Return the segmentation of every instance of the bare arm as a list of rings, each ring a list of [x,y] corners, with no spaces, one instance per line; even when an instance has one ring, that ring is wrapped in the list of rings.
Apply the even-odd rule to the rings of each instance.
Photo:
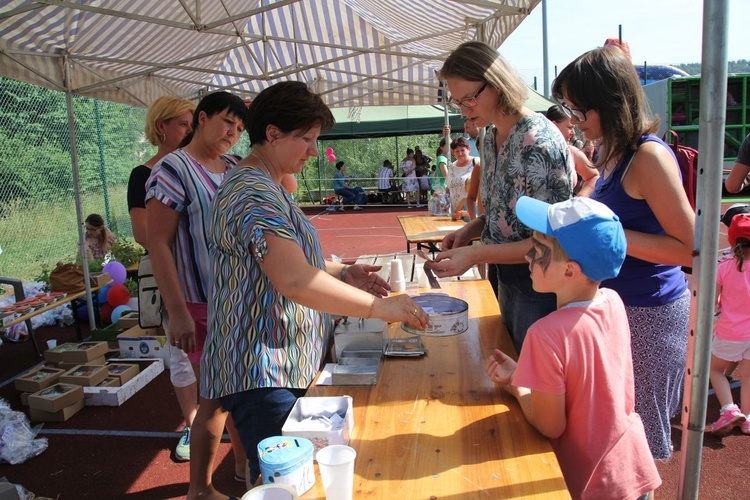
[[[186,352],[195,352],[195,327],[194,322],[187,308],[186,302],[181,288],[176,266],[171,249],[177,231],[180,214],[158,200],[152,198],[146,203],[147,221],[147,231],[153,272],[169,315],[169,321],[168,336],[172,345],[178,344]]]
[[[481,165],[477,162],[474,166],[471,175],[469,185],[467,192],[467,208],[469,213],[469,217],[472,221],[474,219],[483,212],[483,208],[481,204],[481,200],[478,199],[481,175]]]
[[[569,149],[573,157],[574,164],[576,173],[583,179],[583,185],[576,196],[589,197],[594,190],[596,183],[600,176],[599,172],[593,165],[582,151],[574,147],[570,147]]]
[[[308,264],[303,252],[296,242],[272,235],[265,235],[268,250],[260,266],[276,289],[287,298],[307,307],[328,313],[366,318],[376,317],[389,322],[404,321],[420,329],[426,328],[428,324],[428,315],[406,294],[385,298],[377,298],[369,293],[339,280],[342,264],[331,264],[329,271],[324,271]]]
[[[459,276],[475,265],[487,263],[512,264],[518,264],[526,262],[524,257],[531,248],[531,238],[520,241],[507,243],[475,245],[454,248],[440,252],[436,255],[434,261],[429,266],[438,277]]]
[[[129,213],[131,221],[132,230],[135,241],[148,251],[147,219],[146,208],[135,207],[130,209]]]
[[[458,230],[445,236],[441,243],[441,248],[444,250],[469,245],[471,241],[480,237],[484,226],[484,219],[477,218],[477,219],[471,221]]]
[[[639,148],[623,181],[623,187],[628,195],[636,199],[644,199],[652,210],[666,235],[648,234],[630,230],[625,230],[627,241],[627,254],[646,261],[658,264],[692,266],[692,258],[695,216],[683,188],[675,160],[666,148],[654,142],[646,142]]]
[[[492,356],[488,357],[486,361],[486,371],[490,379],[494,382],[503,384],[503,389],[517,399],[526,418],[537,430],[547,437],[554,439],[560,437],[566,427],[565,394],[552,394],[513,385],[513,380],[517,364],[512,359],[500,350],[495,349]]]
[[[725,181],[725,186],[728,192],[733,193],[738,193],[744,189],[750,182],[750,166],[736,162],[734,165],[730,173]]]

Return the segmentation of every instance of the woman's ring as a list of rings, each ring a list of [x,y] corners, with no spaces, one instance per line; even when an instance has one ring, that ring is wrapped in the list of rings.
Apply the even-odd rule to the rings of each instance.
[[[414,308],[413,312],[412,310],[412,314],[416,316],[417,314],[417,308]]]

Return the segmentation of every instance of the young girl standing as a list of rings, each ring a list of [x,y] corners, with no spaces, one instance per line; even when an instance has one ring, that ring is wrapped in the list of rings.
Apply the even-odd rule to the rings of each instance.
[[[721,311],[715,326],[715,333],[712,345],[710,380],[721,406],[719,419],[710,426],[709,430],[714,434],[726,434],[736,426],[740,426],[743,433],[750,434],[750,378],[750,310],[747,306],[750,295],[750,267],[747,262],[750,257],[750,214],[739,214],[732,218],[729,228],[729,242],[732,247],[734,259],[728,259],[719,263],[717,271],[717,305]],[[741,384],[741,409],[733,402],[730,385],[724,373],[729,364],[737,363]]]

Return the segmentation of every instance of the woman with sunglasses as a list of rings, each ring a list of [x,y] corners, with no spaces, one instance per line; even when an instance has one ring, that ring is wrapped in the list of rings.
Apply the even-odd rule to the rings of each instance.
[[[444,239],[442,249],[431,266],[439,277],[460,275],[474,265],[488,263],[494,266],[500,282],[498,296],[503,320],[510,333],[518,352],[529,326],[556,308],[555,294],[539,294],[533,290],[528,265],[523,257],[531,248],[531,231],[516,218],[514,207],[518,198],[526,195],[552,204],[571,198],[572,186],[568,168],[570,157],[565,141],[550,121],[524,106],[527,96],[525,83],[494,48],[481,42],[466,42],[450,54],[441,70],[441,76],[447,83],[453,105],[459,108],[464,116],[480,128],[492,125],[486,132],[481,147],[482,161],[480,195],[484,205],[484,213]],[[469,245],[471,241],[479,237],[485,245]]]
[[[607,205],[619,216],[627,235],[627,257],[618,276],[602,284],[617,291],[625,303],[631,331],[635,387],[635,408],[642,418],[654,459],[669,458],[671,446],[670,418],[680,410],[686,355],[690,300],[686,280],[680,266],[689,266],[692,262],[694,216],[681,182],[678,164],[670,148],[653,134],[658,128],[658,120],[652,117],[636,72],[630,59],[617,46],[606,46],[585,53],[563,69],[553,84],[553,95],[587,140],[599,140],[601,147],[597,167],[601,168],[601,176],[591,197]]]

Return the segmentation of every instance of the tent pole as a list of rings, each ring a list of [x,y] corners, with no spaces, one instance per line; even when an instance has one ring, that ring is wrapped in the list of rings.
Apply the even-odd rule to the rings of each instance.
[[[77,227],[79,238],[79,251],[83,265],[84,281],[87,299],[87,306],[90,330],[93,331],[96,325],[95,322],[87,255],[85,248],[85,239],[83,227],[83,215],[81,199],[79,173],[77,153],[75,123],[71,83],[71,63],[68,55],[66,53],[63,60],[66,95],[71,155],[75,199],[77,222]],[[74,320],[77,320],[75,311],[73,311]]]
[[[703,0],[703,42],[701,68],[699,140],[696,221],[694,241],[695,255],[693,262],[694,278],[692,282],[690,329],[688,337],[688,353],[682,419],[683,429],[681,447],[683,451],[678,486],[678,499],[697,499],[700,479],[701,457],[708,391],[711,340],[716,283],[719,224],[721,209],[721,193],[727,81],[727,44],[728,0]]]

